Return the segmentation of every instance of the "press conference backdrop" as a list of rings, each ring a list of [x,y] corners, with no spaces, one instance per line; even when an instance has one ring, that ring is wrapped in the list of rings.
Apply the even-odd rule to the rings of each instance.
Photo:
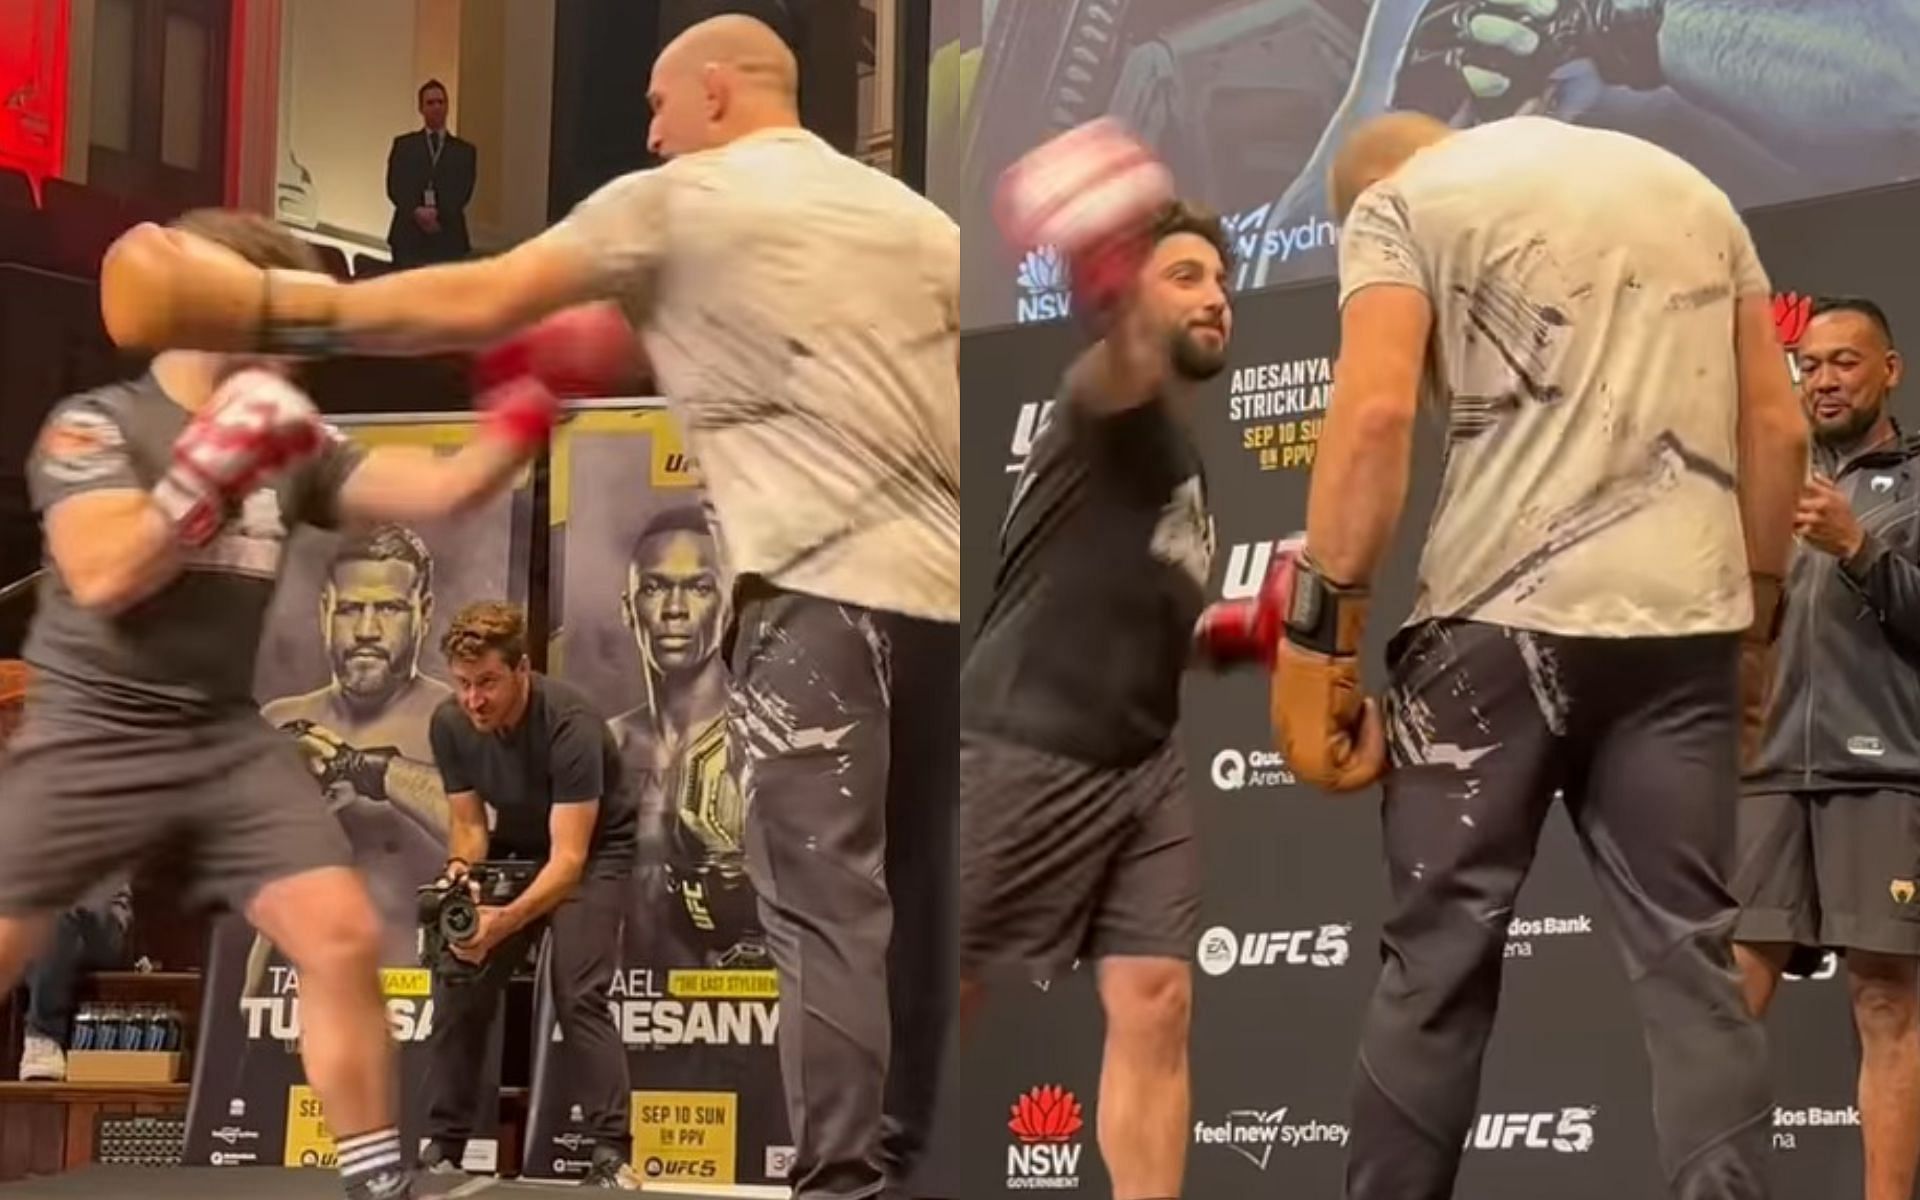
[[[423,1125],[426,1042],[435,1022],[429,975],[418,959],[417,887],[436,877],[446,859],[446,808],[426,731],[431,711],[452,693],[438,643],[455,612],[473,600],[526,598],[533,497],[528,472],[516,487],[460,520],[379,527],[368,542],[306,527],[294,530],[260,648],[254,688],[267,721],[290,731],[312,727],[357,749],[393,747],[405,761],[385,775],[385,794],[368,795],[350,778],[324,781],[327,804],[347,834],[355,862],[373,898],[383,929],[381,964],[389,1031],[399,1049],[403,1133],[417,1137]],[[213,931],[188,1119],[186,1162],[213,1166],[274,1165],[332,1167],[335,1153],[320,1100],[307,1084],[297,1051],[302,1024],[298,973],[238,916],[228,916]],[[332,418],[350,438],[364,445],[398,444],[452,453],[472,435],[474,421],[437,416]],[[482,1105],[465,1160],[471,1170],[496,1168],[498,1105]],[[488,1048],[487,1078],[499,1080],[504,1021],[497,1017]]]
[[[1337,1195],[1347,1133],[1346,1101],[1359,1026],[1376,972],[1385,887],[1374,793],[1340,799],[1296,784],[1272,748],[1262,679],[1252,673],[1190,677],[1185,691],[1188,768],[1202,846],[1205,894],[1196,972],[1190,1195]],[[1562,812],[1555,810],[1509,932],[1501,1020],[1493,1039],[1458,1195],[1467,1200],[1536,1196],[1591,1200],[1656,1194],[1660,1188],[1640,1032],[1604,911]],[[1299,530],[1338,343],[1334,287],[1318,283],[1238,296],[1231,364],[1201,394],[1195,411],[1218,533],[1212,584],[1220,597],[1248,596],[1259,583],[1273,541]],[[981,1198],[1047,1188],[1107,1195],[1094,1133],[1102,1022],[1085,967],[1043,989],[1022,987],[995,995],[975,1042],[956,1061],[962,1195]],[[1773,1140],[1783,1197],[1857,1194],[1861,1165],[1853,1083],[1856,1052],[1845,988],[1830,959],[1816,977],[1785,986],[1770,1020],[1777,1105]],[[970,333],[963,340],[966,619],[971,630],[990,587],[997,534],[1017,467],[1045,420],[1057,376],[1083,338],[1071,322]],[[1779,293],[1855,292],[1880,299],[1899,333],[1920,330],[1920,241],[1911,234],[1920,188],[1901,188],[1780,207],[1749,218]],[[1415,558],[1438,482],[1442,424],[1429,412],[1419,435],[1414,484],[1389,563],[1378,583],[1366,657],[1369,685],[1383,684],[1382,647],[1410,606]]]
[[[1184,190],[1224,212],[1245,260],[1236,287],[1264,287],[1333,274],[1338,232],[1324,202],[1327,166],[1341,130],[1386,108],[1419,109],[1468,123],[1499,111],[1470,101],[1457,72],[1421,68],[1423,62],[1464,45],[1454,21],[1467,10],[1493,7],[1453,0],[934,0],[929,105],[929,191],[961,224],[967,253],[961,320],[967,328],[1058,318],[1069,306],[1064,267],[1046,251],[1018,258],[1003,253],[989,213],[993,183],[1007,164],[1057,130],[1109,113],[1138,130],[1173,166]],[[1774,204],[1920,178],[1920,143],[1908,129],[1920,84],[1904,65],[1920,57],[1920,0],[1821,0],[1763,6],[1742,0],[1668,0],[1658,40],[1587,36],[1579,20],[1555,19],[1531,56],[1537,77],[1519,77],[1507,94],[1533,111],[1647,137],[1700,165],[1743,207]],[[1559,19],[1592,9],[1591,0],[1558,0]]]

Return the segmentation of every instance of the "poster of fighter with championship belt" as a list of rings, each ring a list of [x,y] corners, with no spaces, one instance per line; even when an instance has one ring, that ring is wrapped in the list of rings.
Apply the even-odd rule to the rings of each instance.
[[[296,529],[261,647],[255,690],[264,717],[298,743],[347,838],[383,923],[382,976],[391,1036],[400,1044],[403,1137],[419,1136],[427,1040],[434,1024],[429,971],[421,962],[418,889],[436,879],[446,861],[448,806],[427,734],[432,712],[451,692],[437,646],[449,617],[469,601],[504,598],[525,602],[533,508],[530,471],[515,488],[461,519],[414,526],[387,524],[339,532]],[[300,1006],[298,973],[243,921],[227,917],[213,931],[189,1119],[186,1162],[215,1165],[333,1166],[333,1149],[319,1100],[306,1086],[298,1053]],[[365,444],[406,444],[452,453],[470,436],[471,420],[438,417],[334,417],[346,436]],[[497,1169],[496,1112],[489,1112],[467,1146],[466,1167],[482,1173]],[[487,1076],[498,1081],[502,1034],[493,1033]]]
[[[575,414],[556,438],[551,476],[550,674],[582,689],[607,715],[628,780],[639,796],[640,854],[612,1003],[634,1087],[632,1164],[647,1179],[715,1185],[779,1182],[790,1159],[775,1039],[778,989],[745,866],[745,805],[728,755],[726,637],[731,582],[723,569],[721,536],[712,523],[677,426],[655,402],[612,402]],[[528,1177],[572,1178],[587,1169],[590,1144],[566,1085],[565,1050],[543,986],[537,993],[536,1028],[546,1030],[535,1049],[524,1171]]]

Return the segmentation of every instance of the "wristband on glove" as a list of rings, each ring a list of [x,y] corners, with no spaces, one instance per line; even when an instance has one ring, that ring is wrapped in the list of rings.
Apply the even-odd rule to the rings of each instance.
[[[226,511],[217,489],[208,485],[185,463],[176,461],[150,491],[150,498],[173,528],[176,540],[188,548],[201,547],[211,540],[225,522]]]
[[[525,376],[495,388],[487,398],[483,428],[489,435],[502,439],[522,453],[530,453],[545,445],[550,437],[560,411],[559,401],[545,385],[533,377]]]
[[[1577,44],[1590,56],[1599,75],[1608,82],[1637,90],[1654,90],[1664,83],[1659,44],[1666,0],[1591,0],[1577,9],[1585,13],[1586,23],[1582,38]]]
[[[1363,587],[1347,587],[1330,582],[1306,554],[1302,553],[1297,561],[1292,588],[1283,617],[1286,641],[1296,648],[1329,657],[1350,657],[1358,654],[1365,629],[1370,603],[1370,591]]]
[[[344,746],[340,752],[335,770],[359,794],[367,799],[384,802],[389,799],[386,783],[386,772],[393,759],[398,757],[398,748],[390,746],[366,749]]]
[[[279,356],[313,357],[337,353],[343,348],[344,340],[336,326],[331,311],[318,319],[294,317],[277,310],[274,298],[276,275],[291,283],[296,276],[312,273],[269,269],[262,272],[262,316],[257,335],[257,349],[260,353]]]

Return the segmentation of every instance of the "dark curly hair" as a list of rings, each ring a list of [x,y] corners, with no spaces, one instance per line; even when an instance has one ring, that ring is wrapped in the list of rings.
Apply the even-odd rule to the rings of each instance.
[[[1200,237],[1215,248],[1228,272],[1232,271],[1234,264],[1234,250],[1221,217],[1217,212],[1193,201],[1176,199],[1161,208],[1151,226],[1152,243],[1156,245],[1170,237],[1181,234],[1190,234]]]
[[[497,601],[481,601],[468,604],[455,615],[440,644],[441,651],[449,662],[474,662],[483,658],[488,651],[498,651],[506,663],[516,666],[527,657],[527,628],[525,613],[519,606]]]

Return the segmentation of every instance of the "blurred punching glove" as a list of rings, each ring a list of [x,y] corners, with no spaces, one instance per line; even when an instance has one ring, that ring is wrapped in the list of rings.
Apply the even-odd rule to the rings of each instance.
[[[174,443],[171,466],[153,490],[153,500],[174,526],[178,537],[185,545],[200,546],[212,539],[226,519],[229,509],[272,477],[314,456],[326,442],[327,432],[312,402],[294,385],[267,370],[251,369],[236,373],[223,382]]]
[[[1777,639],[1784,622],[1786,603],[1782,581],[1778,577],[1757,575],[1751,576],[1753,619],[1740,641],[1739,678],[1741,714],[1740,759],[1743,771],[1754,766],[1760,753],[1770,712],[1775,673]]]
[[[1155,213],[1175,196],[1172,176],[1153,151],[1112,118],[1101,118],[1063,133],[1025,155],[1002,174],[995,198],[996,218],[1005,240],[1018,253],[1042,246],[1054,246],[1066,259],[1077,304],[1087,315],[1102,316],[1130,288],[1151,251],[1150,230]]]
[[[1282,610],[1284,635],[1275,649],[1270,694],[1270,711],[1278,748],[1295,776],[1329,791],[1343,792],[1370,786],[1386,772],[1387,754],[1384,726],[1377,703],[1362,694],[1358,669],[1358,655],[1371,599],[1364,589],[1340,587],[1323,578],[1302,551],[1288,570],[1290,583]]]
[[[1276,543],[1260,588],[1255,598],[1214,603],[1204,610],[1195,628],[1194,655],[1196,662],[1217,671],[1255,662],[1270,671],[1283,633],[1284,610],[1292,591],[1297,557],[1304,544],[1303,534]]]
[[[528,451],[545,444],[559,418],[562,400],[620,396],[643,384],[648,374],[635,331],[615,304],[603,302],[569,308],[538,321],[476,356],[473,380],[488,431]]]

